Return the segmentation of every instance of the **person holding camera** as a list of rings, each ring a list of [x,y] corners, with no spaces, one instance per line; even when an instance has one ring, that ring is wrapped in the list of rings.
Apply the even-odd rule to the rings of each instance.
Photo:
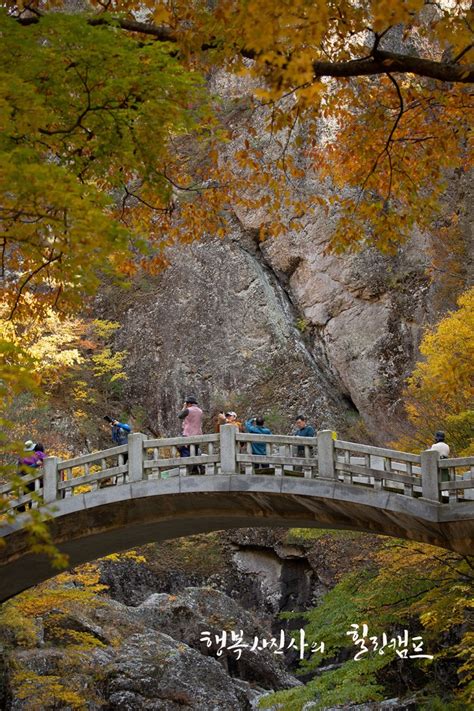
[[[182,434],[185,438],[203,434],[202,429],[203,411],[198,405],[197,399],[192,394],[185,398],[182,409],[178,416],[182,423]],[[178,448],[181,457],[190,457],[191,453],[190,446],[184,445]],[[204,474],[204,468],[200,465],[195,465],[190,468],[190,473]],[[200,448],[196,445],[195,450],[196,456],[200,455]]]
[[[103,419],[111,425],[111,434],[113,442],[118,446],[125,444],[127,444],[128,436],[132,431],[130,425],[120,422],[116,419],[109,417],[111,416],[106,415]]]
[[[106,415],[103,419],[111,425],[111,433],[112,439],[115,445],[120,446],[128,443],[128,437],[132,430],[131,426],[125,423],[121,423],[116,419]],[[100,488],[114,484],[113,479],[105,479],[100,484]],[[128,464],[128,452],[123,452],[123,464]]]
[[[220,412],[217,417],[217,425],[216,430],[218,433],[220,426],[226,424],[231,424],[237,426],[240,432],[243,428],[242,422],[238,420],[237,415],[235,411],[227,411],[225,412]]]
[[[248,419],[245,423],[245,431],[249,433],[258,434],[266,434],[271,435],[272,433],[270,429],[264,426],[264,417],[255,417]],[[265,456],[267,453],[267,444],[263,442],[251,442],[252,455]],[[266,468],[267,464],[259,464],[257,463],[254,465],[255,469],[262,468]]]

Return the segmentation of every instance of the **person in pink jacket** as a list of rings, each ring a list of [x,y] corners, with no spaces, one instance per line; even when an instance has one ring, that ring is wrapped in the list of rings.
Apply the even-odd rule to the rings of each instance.
[[[203,411],[198,406],[196,398],[190,395],[186,399],[183,405],[183,408],[178,415],[178,419],[182,420],[182,432],[183,436],[203,435],[202,428]]]
[[[184,437],[190,437],[203,434],[202,427],[203,411],[198,407],[197,399],[191,395],[186,397],[183,408],[177,417],[182,421],[182,433]],[[180,453],[181,457],[187,457],[191,456],[190,447],[186,445],[178,448]],[[193,466],[190,473],[203,473],[201,466]],[[200,449],[196,445],[196,455],[200,455]]]

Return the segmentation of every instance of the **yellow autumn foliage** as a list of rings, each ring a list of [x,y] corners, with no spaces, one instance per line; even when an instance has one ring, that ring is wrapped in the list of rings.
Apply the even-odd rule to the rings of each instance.
[[[448,442],[455,445],[458,455],[474,454],[474,287],[459,297],[457,310],[449,313],[432,329],[424,337],[420,346],[420,352],[423,358],[416,366],[411,376],[408,380],[405,395],[407,399],[407,412],[410,420],[416,429],[418,440],[427,443],[435,430],[446,429]]]
[[[59,382],[63,373],[70,368],[83,362],[83,357],[76,345],[84,329],[84,322],[77,318],[62,318],[49,306],[44,311],[40,318],[31,317],[23,323],[18,324],[11,320],[7,319],[7,311],[4,307],[0,312],[0,340],[10,343],[12,347],[26,349],[32,361],[32,367],[37,375],[41,377],[43,384],[53,385]],[[25,298],[29,305],[29,309],[34,313],[34,298],[30,293]]]

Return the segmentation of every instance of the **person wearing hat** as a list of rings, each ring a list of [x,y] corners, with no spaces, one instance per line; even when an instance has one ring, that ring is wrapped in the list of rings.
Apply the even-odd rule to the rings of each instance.
[[[43,445],[39,443],[37,444],[31,440],[27,440],[24,444],[24,455],[19,460],[19,465],[36,468],[42,465],[43,461],[46,457]],[[20,472],[25,474],[28,472],[24,471]]]
[[[219,431],[220,426],[226,424],[232,424],[238,427],[239,431],[243,431],[243,423],[237,419],[237,415],[235,411],[227,411],[226,413],[222,412],[218,414],[217,423],[217,431]]]
[[[182,422],[182,436],[189,437],[203,434],[202,427],[203,411],[199,408],[197,400],[193,395],[189,395],[185,399],[182,410],[177,416]],[[185,445],[185,446],[178,447],[181,457],[187,457],[191,456],[190,447]],[[203,473],[200,466],[195,465],[191,469],[191,473]],[[196,455],[200,455],[200,449],[196,445]]]
[[[439,451],[439,459],[447,459],[450,454],[450,448],[445,441],[445,433],[442,431],[437,431],[435,434],[435,442],[430,448],[430,450]],[[440,478],[441,482],[450,481],[449,469],[444,468],[444,470],[440,465]],[[441,493],[445,493],[444,491]]]
[[[25,453],[29,453],[34,451],[35,445],[36,443],[31,440],[28,440],[24,442],[24,451]],[[34,455],[28,454],[26,456],[32,457]]]
[[[194,396],[190,395],[185,398],[182,410],[178,415],[178,417],[182,422],[182,433],[184,437],[204,434],[202,433],[202,427],[203,411],[198,406],[197,400]]]
[[[27,476],[31,473],[31,469],[37,469],[43,465],[43,461],[46,457],[42,443],[36,443],[31,440],[27,440],[24,444],[24,453],[22,457],[20,457],[18,462],[19,468],[19,474],[22,476]],[[35,490],[35,481],[29,481],[24,486],[24,495]],[[26,510],[26,504],[17,508],[18,512],[22,512]],[[42,485],[42,478],[39,481],[40,488]]]

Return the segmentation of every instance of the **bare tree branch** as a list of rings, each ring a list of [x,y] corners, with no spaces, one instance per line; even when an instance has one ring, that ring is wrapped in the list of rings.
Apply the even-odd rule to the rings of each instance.
[[[446,82],[467,83],[474,83],[474,65],[470,64],[461,65],[435,61],[413,56],[378,50],[375,57],[343,62],[314,61],[313,65],[314,77],[345,77],[366,76],[386,74],[388,70],[392,73],[413,74]]]

